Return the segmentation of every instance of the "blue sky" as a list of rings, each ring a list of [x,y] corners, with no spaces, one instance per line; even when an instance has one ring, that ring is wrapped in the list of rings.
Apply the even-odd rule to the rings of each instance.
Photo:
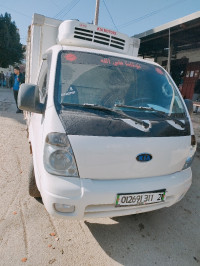
[[[200,11],[200,0],[169,0],[165,1],[161,0],[100,0],[100,4],[99,25],[110,29],[117,30],[130,36],[137,34],[190,14],[195,12]],[[16,24],[19,29],[22,44],[26,44],[27,31],[28,27],[31,23],[33,13],[38,13],[46,16],[63,20],[70,19],[78,19],[83,22],[87,22],[91,23],[94,19],[96,0],[36,0],[32,1],[28,0],[4,0],[0,0],[0,14],[7,12],[11,14],[12,19]]]

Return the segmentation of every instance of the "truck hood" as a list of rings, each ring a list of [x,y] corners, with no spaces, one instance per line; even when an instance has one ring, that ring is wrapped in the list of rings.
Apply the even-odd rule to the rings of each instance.
[[[151,122],[151,128],[147,131],[140,129],[131,124],[119,119],[115,120],[109,117],[94,115],[86,115],[83,113],[66,111],[60,114],[60,118],[71,143],[77,163],[79,174],[81,178],[98,179],[122,179],[139,178],[155,176],[166,175],[182,170],[186,159],[189,153],[191,141],[189,122],[185,121],[185,130],[178,129],[166,121],[157,121]],[[144,153],[150,155],[152,159],[148,161],[142,162],[137,160],[138,156]]]

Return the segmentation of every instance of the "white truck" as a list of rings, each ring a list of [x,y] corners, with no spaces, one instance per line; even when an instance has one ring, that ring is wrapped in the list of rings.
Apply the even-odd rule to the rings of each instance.
[[[121,216],[150,211],[170,206],[182,199],[190,187],[192,180],[191,164],[196,150],[196,142],[189,114],[192,110],[191,102],[183,100],[174,82],[165,70],[157,64],[137,58],[139,46],[139,40],[112,30],[90,24],[82,23],[76,20],[61,21],[34,14],[32,24],[29,29],[29,39],[27,45],[27,57],[26,84],[21,85],[18,98],[19,108],[26,111],[28,120],[29,140],[33,155],[33,165],[30,172],[29,181],[29,192],[31,196],[41,196],[46,209],[50,214],[71,219],[80,219],[94,217],[106,217]]]

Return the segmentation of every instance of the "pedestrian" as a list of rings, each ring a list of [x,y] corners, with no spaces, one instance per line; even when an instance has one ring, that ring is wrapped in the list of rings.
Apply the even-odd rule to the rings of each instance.
[[[194,89],[193,99],[191,100],[196,101],[200,101],[200,76],[196,83]],[[199,108],[197,105],[194,111],[194,113],[197,113],[198,112],[198,108]]]
[[[19,88],[22,83],[24,83],[24,77],[20,71],[19,67],[17,66],[15,67],[14,68],[14,72],[11,76],[9,81],[11,89],[13,90],[14,98],[16,103],[17,109],[16,113],[20,113],[22,112],[18,107],[18,103],[17,103]]]
[[[5,76],[6,82],[6,87],[9,88],[9,84],[10,74],[8,71]]]
[[[4,82],[5,78],[3,71],[1,71],[0,76],[0,86],[3,87],[4,86]]]
[[[179,83],[178,87],[180,91],[181,93],[182,91],[184,80],[184,74],[182,73],[181,72],[180,77]]]

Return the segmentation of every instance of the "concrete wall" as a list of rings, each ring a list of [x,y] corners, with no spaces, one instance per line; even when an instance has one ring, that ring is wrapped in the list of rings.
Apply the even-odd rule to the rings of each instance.
[[[180,59],[185,56],[185,57],[189,58],[189,63],[193,62],[197,62],[200,61],[200,49],[192,49],[194,50],[182,51],[177,54],[177,59]]]
[[[167,57],[158,57],[157,59],[157,63],[161,65],[162,65],[162,61],[166,61],[167,59]]]
[[[182,51],[177,53],[177,58],[175,59],[180,59],[184,57],[189,58],[189,63],[193,62],[197,62],[200,61],[200,49],[190,49],[192,50]],[[157,63],[161,65],[162,65],[162,62],[167,60],[169,58],[165,57],[158,57],[157,59]]]

